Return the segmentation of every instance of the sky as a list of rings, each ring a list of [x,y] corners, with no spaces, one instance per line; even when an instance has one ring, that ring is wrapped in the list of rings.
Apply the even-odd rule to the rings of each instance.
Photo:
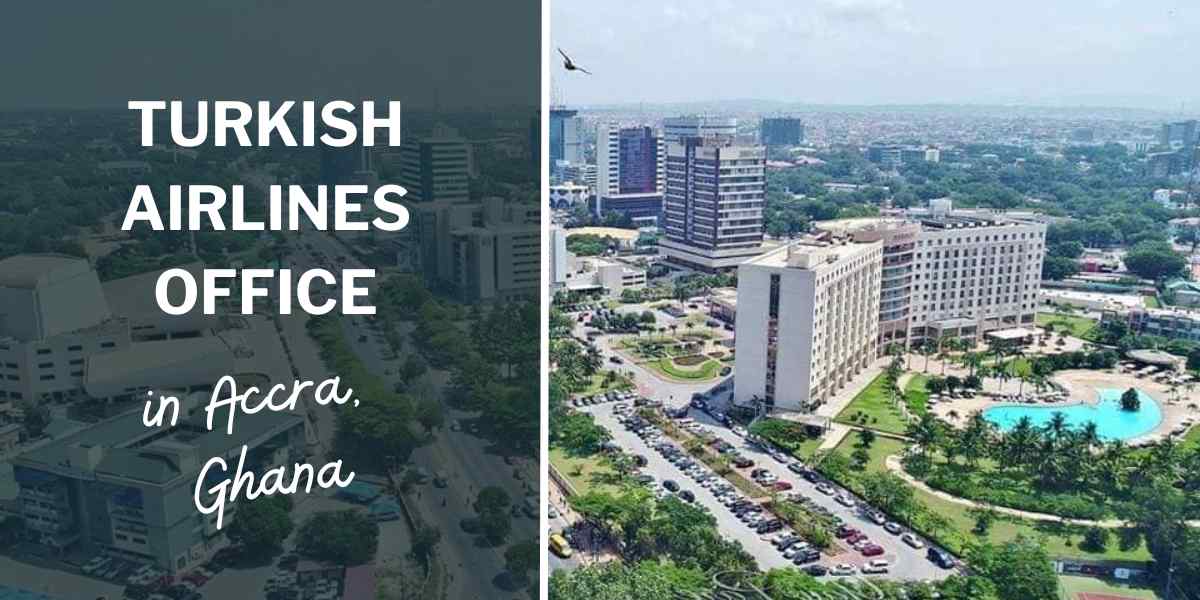
[[[577,64],[595,73],[591,76],[552,69],[554,100],[573,105],[707,101],[750,99],[819,104],[1017,104],[1047,106],[1116,106],[1200,113],[1200,3],[1190,0],[854,0],[553,0],[551,10],[551,44],[565,50]]]

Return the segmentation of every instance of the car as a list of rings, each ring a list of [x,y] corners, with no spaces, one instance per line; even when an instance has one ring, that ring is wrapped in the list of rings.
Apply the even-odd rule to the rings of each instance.
[[[932,562],[945,569],[952,569],[955,565],[955,559],[947,553],[936,548],[930,547],[927,552],[926,557]]]
[[[902,526],[895,522],[889,521],[884,524],[884,529],[889,533],[896,535],[900,534],[903,530]]]
[[[825,575],[830,571],[827,567],[817,564],[809,565],[802,570],[807,574],[814,577],[820,577]]]
[[[662,485],[666,490],[673,492],[679,492],[679,487],[678,483],[673,480],[665,480]]]
[[[829,574],[835,576],[848,576],[856,573],[856,569],[853,565],[846,563],[839,563],[829,570]]]
[[[833,487],[827,483],[821,483],[816,486],[816,489],[823,494],[828,495],[832,495],[835,491]]]
[[[841,539],[845,539],[853,535],[861,533],[857,529],[844,525],[842,525],[835,530],[835,536]]]
[[[772,542],[777,548],[786,549],[802,539],[799,536],[794,534],[783,534]]]
[[[853,546],[858,544],[869,540],[868,536],[861,532],[855,531],[849,535],[844,538],[847,543]]]
[[[798,565],[805,564],[817,561],[820,559],[820,553],[818,550],[810,548],[796,554],[792,560],[794,564]]]
[[[731,432],[739,437],[745,437],[748,433],[746,429],[740,426],[734,425],[736,426],[731,427]]]
[[[802,475],[805,479],[811,483],[817,483],[819,479],[819,474],[815,471],[810,469],[805,471]]]
[[[876,511],[868,511],[867,515],[868,519],[878,525],[885,525],[887,521],[886,515],[880,512]]]
[[[800,462],[792,462],[787,465],[788,469],[793,472],[801,475],[807,470],[804,464]]]
[[[901,536],[901,540],[908,545],[916,549],[923,548],[925,545],[923,541],[918,538],[915,534],[911,533],[906,533]]]
[[[680,499],[684,501],[690,503],[695,501],[695,495],[691,491],[687,490],[682,490],[677,494]]]
[[[867,563],[861,567],[861,572],[864,574],[883,574],[888,572],[890,565],[888,561],[881,559],[876,559]]]
[[[741,455],[737,455],[732,458],[731,462],[734,466],[740,468],[746,468],[751,467],[755,464],[753,460]]]
[[[869,543],[860,548],[860,553],[864,556],[868,557],[873,556],[878,556],[884,554],[884,549],[877,544]]]
[[[720,370],[719,375],[722,376],[728,376],[732,371],[732,367],[727,366],[723,366]]]
[[[771,533],[782,530],[783,526],[783,522],[778,519],[773,519],[759,524],[756,529],[756,532],[760,535]]]
[[[561,558],[569,558],[572,554],[572,550],[567,540],[562,534],[556,533],[550,535],[550,539],[549,542],[551,551]]]
[[[785,481],[776,481],[771,487],[777,491],[787,491],[793,489],[793,485],[789,482]]]
[[[845,494],[838,494],[835,499],[838,503],[848,507],[853,507],[855,504],[854,499],[849,496]]]
[[[623,359],[618,356],[614,355],[609,357],[609,361],[615,364],[623,364]]]

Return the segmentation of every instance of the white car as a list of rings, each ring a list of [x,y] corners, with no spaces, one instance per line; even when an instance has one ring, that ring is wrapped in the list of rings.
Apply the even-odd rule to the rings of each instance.
[[[835,499],[838,503],[848,507],[854,506],[854,500],[850,496],[843,494],[839,494]]]
[[[864,574],[883,574],[888,572],[890,565],[887,560],[877,559],[869,562],[861,567],[861,572]]]
[[[839,563],[829,570],[829,574],[835,576],[848,576],[856,573],[856,569],[853,565],[846,563]]]
[[[828,495],[832,495],[835,491],[833,487],[827,483],[821,483],[816,486],[817,490],[823,494]]]
[[[916,549],[920,549],[925,546],[924,542],[918,538],[915,534],[911,533],[906,533],[900,537],[903,542]]]

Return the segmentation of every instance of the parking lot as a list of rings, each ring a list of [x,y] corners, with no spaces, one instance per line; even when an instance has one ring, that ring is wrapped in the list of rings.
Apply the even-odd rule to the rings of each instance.
[[[658,494],[673,493],[690,496],[714,515],[719,531],[730,539],[739,541],[764,569],[799,565],[818,575],[824,570],[835,571],[829,575],[862,575],[864,565],[877,576],[918,580],[941,579],[953,572],[928,560],[926,542],[867,508],[851,494],[825,481],[814,473],[803,477],[804,467],[779,453],[750,442],[733,430],[720,424],[699,410],[690,410],[682,424],[724,442],[721,446],[729,456],[741,456],[743,466],[735,470],[749,480],[756,475],[767,485],[778,485],[780,493],[803,503],[809,512],[827,515],[835,531],[831,554],[822,553],[816,561],[805,560],[806,549],[800,539],[790,539],[788,527],[761,526],[774,518],[769,512],[747,506],[747,498],[701,463],[687,456],[679,442],[666,437],[654,425],[639,433],[628,429],[621,416],[633,414],[633,408],[627,400],[604,400],[593,404],[583,403],[577,408],[594,414],[597,423],[612,432],[614,443],[626,452],[644,457],[642,473],[653,478],[652,485]],[[669,493],[662,485],[667,482],[679,488]],[[906,534],[912,545],[901,540]],[[786,551],[776,547],[781,540]]]

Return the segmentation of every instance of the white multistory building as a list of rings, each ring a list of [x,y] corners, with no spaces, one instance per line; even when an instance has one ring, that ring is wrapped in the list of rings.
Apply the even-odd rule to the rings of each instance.
[[[735,404],[754,405],[770,410],[809,412],[827,400],[876,359],[879,322],[880,285],[883,246],[881,242],[857,243],[842,241],[831,243],[797,243],[775,249],[738,266]]]
[[[1009,214],[974,210],[955,210],[940,203],[934,211],[911,211],[902,217],[835,221],[816,224],[817,230],[859,241],[880,241],[884,249],[880,314],[880,350],[894,342],[913,348],[923,343],[955,338],[979,342],[987,332],[1033,325],[1036,319],[1045,246],[1046,223]]]
[[[648,126],[622,127],[615,123],[604,123],[597,127],[596,160],[596,195],[604,197],[609,197],[632,194],[662,193],[665,185],[666,143],[660,134]]]

